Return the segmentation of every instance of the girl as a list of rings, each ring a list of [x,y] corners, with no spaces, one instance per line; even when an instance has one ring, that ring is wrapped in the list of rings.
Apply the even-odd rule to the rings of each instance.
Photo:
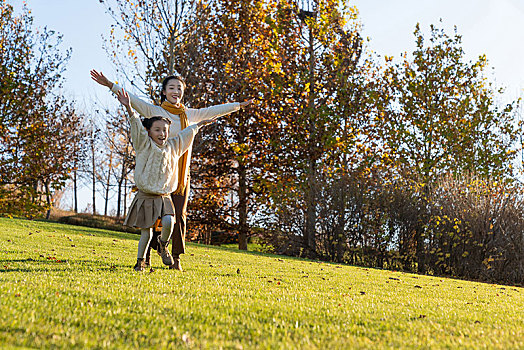
[[[171,121],[170,136],[174,136],[187,126],[200,122],[201,120],[212,119],[229,114],[246,106],[254,101],[250,100],[240,103],[232,103],[214,106],[207,108],[199,109],[185,108],[182,101],[186,85],[184,81],[181,77],[169,76],[162,81],[161,100],[161,105],[157,106],[143,101],[134,95],[129,93],[131,105],[139,114],[146,118],[150,118],[153,116],[163,116]],[[174,264],[170,267],[182,271],[179,255],[185,253],[186,215],[186,211],[189,192],[189,169],[191,154],[191,144],[187,152],[180,158],[178,166],[178,185],[172,194],[172,198],[175,208],[176,221],[172,240],[173,242],[172,251],[174,259]],[[121,89],[118,85],[111,82],[100,72],[93,70],[91,72],[92,79],[116,93]]]
[[[170,120],[163,117],[157,116],[147,119],[142,123],[136,113],[131,110],[129,94],[122,90],[117,92],[117,97],[121,104],[126,108],[130,125],[130,133],[131,141],[136,153],[136,163],[134,175],[135,183],[139,190],[134,198],[123,225],[136,227],[141,229],[141,235],[138,246],[137,262],[133,269],[137,271],[143,271],[145,267],[144,259],[152,236],[152,227],[157,219],[161,217],[162,225],[162,234],[158,237],[159,249],[163,263],[170,266],[174,263],[172,257],[166,249],[168,242],[173,230],[174,220],[173,221],[174,207],[170,195],[178,185],[178,173],[176,164],[190,146],[199,128],[212,120],[203,120],[184,129],[174,137],[168,139]]]

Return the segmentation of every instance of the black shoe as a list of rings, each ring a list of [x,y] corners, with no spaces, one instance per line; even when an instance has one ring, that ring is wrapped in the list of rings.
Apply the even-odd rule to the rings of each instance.
[[[144,271],[145,267],[145,262],[143,258],[139,258],[138,257],[137,262],[134,267],[134,270],[138,272]]]
[[[181,266],[180,260],[179,258],[175,258],[174,261],[175,262],[171,265],[170,265],[169,269],[175,269],[179,271],[183,271],[182,267]]]

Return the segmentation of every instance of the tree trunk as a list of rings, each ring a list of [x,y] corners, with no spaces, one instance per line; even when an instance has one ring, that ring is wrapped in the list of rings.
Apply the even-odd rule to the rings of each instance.
[[[127,213],[126,214],[127,208],[127,175],[124,179],[124,188],[123,205],[123,209],[122,207],[123,215],[121,216],[125,217]]]
[[[247,177],[245,164],[243,162],[239,162],[239,203],[238,207],[239,215],[239,250],[247,250],[247,235],[249,228],[247,223],[248,209],[247,200],[248,202],[247,187]]]
[[[92,165],[92,197],[93,205],[92,214],[95,215],[96,213],[96,178],[95,173],[96,175],[95,155],[95,148],[94,139],[91,140],[91,145]]]
[[[346,241],[344,232],[345,222],[346,196],[345,187],[346,183],[344,179],[341,181],[340,188],[336,190],[339,191],[339,201],[337,217],[336,242],[336,258],[337,262],[342,263],[344,259],[344,255],[346,248]]]
[[[49,181],[45,181],[44,183],[45,187],[46,203],[47,201],[48,209],[46,215],[46,219],[48,220],[50,219],[51,205],[51,199],[49,187]]]
[[[422,274],[426,273],[426,269],[425,258],[426,257],[424,240],[425,238],[425,227],[427,208],[427,198],[429,198],[429,186],[427,185],[428,181],[425,181],[426,185],[424,187],[424,198],[421,199],[421,213],[419,213],[418,225],[415,233],[416,245],[417,268],[417,272]],[[429,180],[429,176],[425,178]]]
[[[125,172],[126,174],[126,169],[125,162],[123,162],[122,165],[121,174],[118,183],[117,208],[117,212],[116,214],[117,218],[120,218],[121,209],[122,199],[122,186],[124,182]]]
[[[109,198],[110,180],[112,168],[112,153],[110,153],[109,156],[109,161],[108,172],[106,182],[105,195],[104,216],[107,216],[108,214],[108,202]]]
[[[422,228],[418,227],[416,231],[416,244],[417,266],[417,272],[423,274],[426,272],[425,261],[425,256],[424,237]]]
[[[77,170],[76,167],[73,173],[73,189],[74,193],[73,197],[74,203],[74,212],[77,213],[78,213],[78,196],[77,177]]]
[[[306,222],[304,236],[304,246],[306,253],[309,257],[314,257],[316,250],[315,244],[316,226],[316,200],[315,196],[316,164],[314,147],[315,141],[315,124],[313,116],[314,104],[314,91],[315,80],[314,73],[315,61],[313,35],[311,28],[309,31],[309,50],[310,60],[309,73],[310,77],[308,103],[309,127],[309,156],[309,163],[307,171],[306,202]]]
[[[169,55],[168,70],[168,74],[169,76],[174,74],[174,43],[175,39],[174,37],[175,33],[175,29],[173,25],[172,32],[170,33],[169,44]]]

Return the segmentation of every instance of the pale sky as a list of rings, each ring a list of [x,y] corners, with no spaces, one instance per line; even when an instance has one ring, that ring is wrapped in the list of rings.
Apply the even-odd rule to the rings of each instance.
[[[448,34],[452,34],[452,29],[455,24],[463,38],[463,46],[469,60],[476,60],[479,55],[485,54],[493,70],[492,78],[498,86],[507,86],[508,98],[520,97],[524,86],[524,0],[353,0],[348,3],[358,8],[363,26],[363,36],[371,38],[368,44],[369,49],[382,56],[386,55],[398,58],[402,52],[411,52],[415,46],[413,33],[415,25],[418,21],[424,31],[428,30],[430,24],[438,24],[441,18]],[[33,12],[35,26],[45,26],[63,34],[64,38],[63,48],[72,47],[73,51],[66,73],[65,93],[79,101],[82,105],[89,106],[94,99],[116,104],[105,88],[99,86],[90,80],[89,70],[93,68],[101,70],[110,77],[114,77],[113,68],[102,47],[103,41],[102,36],[109,33],[111,19],[104,11],[104,6],[97,0],[26,0],[27,5]],[[90,201],[89,191],[83,191],[79,208],[84,208]],[[17,8],[21,7],[22,0],[7,0]],[[103,208],[102,203],[97,202],[97,208]],[[65,208],[71,204],[65,203]]]
[[[421,24],[422,29],[426,32],[431,24],[439,24],[439,19],[443,21],[442,25],[447,29],[448,34],[452,34],[453,26],[457,26],[458,33],[462,35],[462,45],[469,60],[476,60],[480,54],[486,54],[490,66],[494,68],[493,78],[498,85],[506,86],[510,95],[519,96],[524,83],[524,0],[354,0],[349,3],[358,8],[363,26],[364,35],[370,38],[369,47],[380,55],[391,55],[397,57],[404,51],[411,52],[415,47],[413,32],[417,21]]]

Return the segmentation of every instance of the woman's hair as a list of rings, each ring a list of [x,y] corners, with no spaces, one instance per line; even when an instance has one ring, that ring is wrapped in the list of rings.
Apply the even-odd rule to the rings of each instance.
[[[149,131],[155,121],[159,121],[160,120],[165,122],[169,125],[171,124],[171,120],[167,118],[160,116],[153,116],[155,117],[148,118],[144,118],[142,121],[142,125]]]
[[[166,99],[164,92],[166,89],[167,85],[171,79],[172,81],[173,79],[178,80],[181,82],[184,89],[185,91],[186,87],[186,84],[184,79],[180,76],[174,76],[172,75],[167,77],[163,80],[162,85],[160,100],[161,103],[165,101]]]

